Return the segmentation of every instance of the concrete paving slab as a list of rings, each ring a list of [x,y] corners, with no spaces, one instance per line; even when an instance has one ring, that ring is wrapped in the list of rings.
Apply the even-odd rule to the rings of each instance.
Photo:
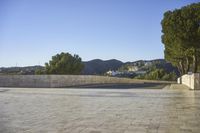
[[[86,89],[60,89],[36,88],[38,89],[30,88],[0,88],[0,132],[5,133],[36,133],[40,132],[45,133],[134,133],[140,132],[143,133],[155,133],[184,132],[199,133],[200,129],[200,91],[191,91],[184,89],[140,89]]]

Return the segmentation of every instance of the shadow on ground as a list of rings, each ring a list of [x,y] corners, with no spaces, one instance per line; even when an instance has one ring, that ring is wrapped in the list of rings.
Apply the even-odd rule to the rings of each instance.
[[[69,88],[86,88],[91,89],[89,88],[93,89],[95,88],[96,89],[161,89],[163,88],[168,84],[164,83],[136,83],[124,84],[118,83],[120,84],[91,84],[83,85],[73,86]]]

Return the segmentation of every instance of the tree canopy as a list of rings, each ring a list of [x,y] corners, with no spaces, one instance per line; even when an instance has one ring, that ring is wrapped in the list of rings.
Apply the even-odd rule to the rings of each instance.
[[[162,25],[162,41],[164,45],[165,49],[164,53],[165,55],[165,59],[170,62],[174,65],[177,66],[181,74],[185,74],[189,71],[197,72],[199,64],[200,48],[200,3],[197,3],[186,6],[185,6],[180,9],[176,9],[173,11],[169,11],[165,12],[164,17],[161,23]]]
[[[50,63],[45,63],[45,68],[43,72],[38,72],[40,71],[36,72],[39,74],[43,73],[48,74],[80,74],[82,71],[84,67],[84,66],[81,59],[78,55],[74,55],[72,56],[71,54],[62,52],[63,53],[58,54],[54,56],[52,56],[52,59],[48,62]]]

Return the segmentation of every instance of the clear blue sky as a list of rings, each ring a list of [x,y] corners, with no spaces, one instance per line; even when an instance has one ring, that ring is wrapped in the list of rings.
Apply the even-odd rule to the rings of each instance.
[[[98,58],[101,59],[118,59],[122,61],[133,61],[141,59],[150,59],[163,58],[163,45],[161,42],[161,27],[160,23],[165,11],[175,9],[194,2],[199,2],[199,0],[0,0],[0,66],[22,66],[43,64],[49,60],[51,56],[61,52],[68,52],[72,54],[78,54],[85,61]]]

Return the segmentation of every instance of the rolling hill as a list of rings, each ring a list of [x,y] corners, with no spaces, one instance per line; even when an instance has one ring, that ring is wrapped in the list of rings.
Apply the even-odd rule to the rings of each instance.
[[[83,62],[85,67],[84,66],[83,74],[88,75],[95,75],[95,74],[99,75],[103,74],[108,71],[111,70],[116,70],[124,64],[124,63],[120,61],[115,59],[109,60],[104,61],[99,59],[94,59],[96,60],[86,61],[88,62]]]
[[[126,66],[136,66],[140,69],[138,70],[146,70],[151,68],[153,66],[151,65],[144,66],[143,64],[149,63],[150,64],[154,64],[154,67],[159,68],[161,68],[168,72],[172,72],[173,71],[178,75],[179,73],[176,67],[173,67],[171,63],[166,62],[164,59],[148,60],[141,60],[133,62],[126,62],[124,63],[118,60],[114,59],[108,60],[104,60],[96,59],[94,60],[83,62],[84,66],[85,66],[82,72],[83,75],[102,75],[106,73],[107,71],[111,70],[115,71],[120,69],[121,67]],[[29,66],[27,67],[10,67],[6,68],[4,67],[0,68],[0,74],[34,74],[37,69],[42,69],[45,67],[41,66]]]

